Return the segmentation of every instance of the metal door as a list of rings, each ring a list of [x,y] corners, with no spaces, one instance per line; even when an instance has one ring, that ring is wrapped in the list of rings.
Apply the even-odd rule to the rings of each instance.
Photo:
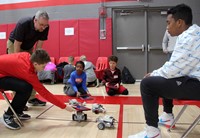
[[[167,59],[166,55],[162,51],[162,40],[166,27],[166,16],[164,16],[161,13],[162,10],[146,8],[135,8],[129,9],[114,9],[113,12],[113,54],[119,57],[118,67],[122,70],[124,66],[128,67],[131,73],[137,80],[141,80],[145,74],[161,66]]]
[[[166,16],[165,11],[164,11],[161,9],[150,9],[149,8],[147,17],[148,21],[148,27],[147,25],[148,34],[148,40],[147,49],[148,55],[147,60],[148,66],[147,64],[148,70],[147,68],[148,72],[152,72],[153,70],[157,69],[163,65],[166,62],[167,58],[166,54],[163,53],[162,46],[162,42],[164,34],[166,30]]]
[[[133,76],[137,78],[137,79],[143,77],[146,71],[145,68],[145,60],[146,56],[145,51],[145,27],[145,14],[144,10],[140,9],[134,10],[129,10],[127,9],[123,10],[118,9],[120,10],[114,10],[113,25],[113,54],[117,56],[118,56],[119,60],[118,63],[118,67],[122,70],[123,66],[126,66],[130,71]]]

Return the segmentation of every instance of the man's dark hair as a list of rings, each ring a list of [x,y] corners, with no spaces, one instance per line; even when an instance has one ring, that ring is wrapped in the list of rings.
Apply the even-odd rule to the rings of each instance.
[[[118,61],[118,57],[117,57],[113,55],[108,58],[110,60],[108,61],[113,61],[117,63]]]
[[[167,14],[170,15],[168,14],[172,14],[172,17],[176,20],[174,21],[180,20],[178,19],[184,20],[186,25],[192,25],[193,16],[192,13],[192,9],[188,6],[184,4],[182,4],[175,6],[168,10]]]
[[[50,58],[48,54],[45,50],[41,49],[38,49],[34,52],[33,53],[31,56],[31,59],[32,63],[35,62],[39,64],[44,64],[50,62]]]
[[[76,64],[81,64],[84,70],[85,66],[85,65],[83,61],[77,61],[75,65],[76,66],[78,65]]]

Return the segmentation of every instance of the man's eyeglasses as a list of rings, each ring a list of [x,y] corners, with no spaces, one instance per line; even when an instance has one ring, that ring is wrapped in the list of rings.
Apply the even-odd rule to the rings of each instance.
[[[37,20],[39,26],[45,28],[46,28],[50,25],[48,24],[44,24],[39,22],[39,20]]]

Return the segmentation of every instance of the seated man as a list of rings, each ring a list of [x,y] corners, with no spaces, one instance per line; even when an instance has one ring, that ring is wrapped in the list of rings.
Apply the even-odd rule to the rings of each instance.
[[[6,55],[1,55],[0,58],[0,64],[1,62],[0,71],[0,89],[7,90],[11,90],[16,92],[16,93],[11,103],[12,106],[15,111],[19,116],[20,119],[24,119],[25,120],[30,119],[29,115],[23,113],[23,110],[32,92],[33,87],[41,96],[42,96],[50,102],[55,105],[61,108],[61,109],[65,109],[69,111],[73,111],[74,109],[70,106],[66,106],[64,102],[63,102],[58,99],[43,86],[38,79],[36,72],[42,71],[46,65],[50,60],[50,58],[46,51],[38,49],[31,55],[27,52],[23,52]],[[3,124],[7,127],[11,129],[20,129],[20,127],[15,121],[13,115],[13,113],[9,107],[8,110],[4,113],[2,118]]]
[[[200,70],[199,72],[200,66],[200,27],[195,24],[192,25],[192,11],[190,7],[184,4],[180,4],[170,9],[167,13],[167,29],[171,36],[178,36],[174,50],[171,57],[169,61],[165,63],[162,67],[146,75],[142,81],[140,85],[141,94],[142,98],[145,115],[146,124],[146,129],[140,133],[134,135],[128,137],[130,138],[161,138],[161,133],[158,127],[158,123],[163,124],[171,125],[173,120],[173,116],[172,112],[173,104],[171,99],[183,99],[200,100]],[[158,118],[159,97],[164,98],[164,113]]]

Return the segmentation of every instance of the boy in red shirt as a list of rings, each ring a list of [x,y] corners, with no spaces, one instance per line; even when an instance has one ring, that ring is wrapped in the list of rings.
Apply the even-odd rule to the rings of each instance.
[[[16,92],[16,93],[11,103],[12,106],[15,111],[19,116],[19,118],[25,120],[30,119],[29,115],[23,113],[23,110],[31,94],[33,88],[43,97],[50,102],[55,105],[61,108],[61,109],[65,109],[68,111],[73,111],[74,109],[70,106],[66,106],[65,103],[64,103],[59,100],[42,85],[38,79],[36,72],[42,71],[46,65],[50,60],[49,56],[45,50],[37,49],[31,56],[28,52],[24,52],[0,56],[0,64],[1,62],[0,71],[0,89],[7,90],[11,90]],[[15,122],[13,118],[13,114],[10,108],[8,108],[8,109],[4,114],[2,118],[3,122],[5,126],[11,129],[20,129],[20,126]]]
[[[116,95],[117,94],[128,95],[128,91],[125,87],[121,85],[121,71],[115,66],[117,66],[118,58],[115,56],[110,56],[109,59],[109,68],[105,70],[103,74],[103,78],[102,83],[105,84],[107,94],[110,96]]]

